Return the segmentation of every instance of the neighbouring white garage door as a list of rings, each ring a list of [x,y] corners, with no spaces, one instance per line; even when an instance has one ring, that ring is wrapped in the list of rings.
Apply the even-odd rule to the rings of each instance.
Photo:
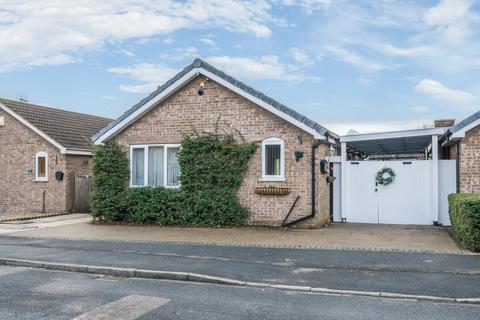
[[[341,173],[345,178],[345,193],[341,195],[345,198],[345,208],[342,208],[343,217],[349,222],[392,224],[406,224],[429,225],[433,224],[432,199],[432,161],[420,160],[410,160],[406,161],[347,161],[345,168],[346,172]],[[396,175],[394,182],[386,186],[376,184],[375,177],[377,172],[384,167],[391,167]]]

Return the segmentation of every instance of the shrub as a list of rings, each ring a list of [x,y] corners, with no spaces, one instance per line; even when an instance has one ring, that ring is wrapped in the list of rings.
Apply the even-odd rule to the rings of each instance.
[[[195,132],[190,135],[184,137],[178,156],[181,169],[180,181],[182,186],[178,189],[169,189],[162,187],[156,187],[128,188],[129,170],[126,156],[115,142],[109,142],[101,147],[95,147],[93,166],[94,180],[91,200],[92,204],[92,216],[105,221],[123,221],[139,223],[149,223],[167,225],[213,226],[220,225],[239,225],[244,223],[248,216],[248,210],[239,203],[236,194],[241,185],[249,160],[257,147],[251,143],[236,143],[232,136],[220,135],[216,133],[209,133],[199,134]]]
[[[139,223],[162,224],[183,224],[181,213],[182,193],[175,189],[143,187],[141,188],[132,188],[124,192],[124,194],[121,205],[124,212],[121,216],[123,217],[125,221]]]
[[[448,199],[449,201],[449,213],[453,232],[462,245],[468,249],[474,251],[480,251],[480,194],[451,194]]]
[[[91,196],[92,217],[107,220],[120,220],[124,217],[118,216],[122,213],[119,206],[122,197],[128,185],[129,176],[128,159],[118,144],[114,142],[108,142],[103,146],[95,146],[93,149],[93,182]]]

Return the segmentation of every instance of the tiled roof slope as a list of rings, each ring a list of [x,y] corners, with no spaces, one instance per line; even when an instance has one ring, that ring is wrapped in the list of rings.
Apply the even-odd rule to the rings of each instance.
[[[156,96],[162,92],[193,69],[196,68],[202,68],[212,73],[233,85],[259,99],[313,129],[320,134],[324,135],[328,132],[329,137],[338,138],[336,134],[328,130],[314,121],[301,114],[268,96],[259,91],[228,75],[200,59],[195,59],[193,63],[189,65],[168,81],[131,108],[108,126],[100,131],[93,139],[95,140],[103,134],[119,123]]]
[[[98,131],[106,126],[114,120],[111,119],[74,112],[43,106],[21,101],[11,100],[0,98],[1,103],[34,126],[49,136],[67,149],[80,150],[91,150],[91,144],[90,140]]]
[[[460,130],[466,126],[479,119],[480,119],[480,111],[477,111],[477,112],[468,117],[460,122],[451,127],[448,131],[448,132],[453,134],[454,133]]]

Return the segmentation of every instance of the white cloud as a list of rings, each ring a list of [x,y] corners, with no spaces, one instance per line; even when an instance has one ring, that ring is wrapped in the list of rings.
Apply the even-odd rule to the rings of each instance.
[[[460,42],[471,36],[473,32],[471,24],[476,19],[475,14],[471,11],[472,1],[468,0],[443,0],[436,6],[431,8],[424,14],[423,19],[427,25],[432,27],[450,41],[456,42]]]
[[[389,66],[381,64],[382,63],[375,62],[352,51],[350,51],[344,48],[333,46],[325,46],[325,50],[329,52],[333,57],[339,60],[343,61],[366,71],[379,71],[390,68]]]
[[[136,38],[149,38],[160,35],[165,35],[180,29],[222,28],[232,32],[249,33],[257,37],[268,37],[271,33],[270,25],[285,25],[284,20],[274,17],[270,12],[271,4],[264,0],[239,1],[235,0],[190,0],[183,2],[168,0],[161,1],[147,0],[142,1],[128,0],[109,1],[85,0],[78,2],[51,0],[38,1],[34,0],[22,0],[10,1],[0,0],[0,71],[45,64],[64,64],[76,61],[83,51],[100,49],[109,44]]]
[[[457,73],[480,68],[480,15],[472,0],[446,0],[429,7],[426,1],[376,1],[372,2],[344,1],[334,1],[316,22],[314,43],[323,56],[329,56],[325,50],[328,46],[336,50],[344,62],[349,63],[362,71],[381,70],[397,69],[403,67],[416,66],[448,74]]]
[[[441,0],[438,5],[429,9],[424,15],[424,19],[428,24],[433,25],[445,25],[447,26],[458,22],[464,20],[471,6],[471,1],[467,0]]]
[[[135,52],[134,54],[132,51],[125,49],[120,49],[120,53],[124,54],[126,56],[131,57],[135,56]]]
[[[216,45],[215,41],[209,38],[201,38],[200,41],[210,46],[211,46],[215,47]]]
[[[303,66],[306,66],[314,64],[310,56],[302,49],[295,47],[293,47],[289,49],[289,52],[293,59],[295,61],[299,63]]]
[[[131,66],[110,68],[108,71],[115,74],[123,76],[141,83],[136,85],[130,85],[122,84],[119,88],[123,91],[133,93],[147,93],[153,91],[177,73],[177,70],[165,66],[146,63],[142,63]]]
[[[218,68],[237,77],[247,79],[268,79],[294,81],[315,80],[319,80],[319,78],[311,76],[308,76],[296,71],[296,67],[290,65],[282,64],[277,55],[267,55],[259,58],[233,57],[229,56],[215,56],[207,58],[206,61]]]
[[[177,61],[188,59],[192,60],[195,58],[201,57],[200,56],[198,49],[194,47],[188,47],[186,48],[178,48],[170,52],[161,54],[160,57],[163,59],[167,59]]]
[[[285,6],[299,6],[305,10],[308,14],[312,14],[315,11],[328,8],[331,4],[332,4],[333,0],[282,0],[281,3]]]
[[[458,104],[467,105],[472,104],[476,100],[474,96],[470,93],[462,90],[451,89],[445,86],[441,83],[437,81],[429,79],[423,79],[414,88],[417,92],[429,95],[433,98],[438,100],[442,100],[454,104]]]
[[[101,97],[104,99],[109,100],[115,100],[118,98],[115,96],[105,95]]]
[[[423,113],[428,111],[429,109],[428,107],[422,106],[414,106],[410,108],[410,110],[416,113]]]
[[[169,44],[169,45],[174,43],[175,41],[173,38],[169,37],[165,39],[164,38],[163,43],[168,44]]]

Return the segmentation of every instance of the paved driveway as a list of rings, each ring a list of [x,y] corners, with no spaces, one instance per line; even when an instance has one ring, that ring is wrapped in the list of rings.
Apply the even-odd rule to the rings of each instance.
[[[366,250],[407,251],[453,253],[464,253],[451,238],[447,229],[441,227],[419,226],[352,224],[354,223],[338,224],[334,223],[325,228],[308,230],[296,229],[250,228],[192,228],[149,226],[107,225],[90,224],[83,219],[76,221],[68,221],[56,226],[50,221],[50,225],[32,229],[9,231],[7,235],[33,237],[47,237],[71,239],[146,241],[161,241],[246,246],[283,247]]]

